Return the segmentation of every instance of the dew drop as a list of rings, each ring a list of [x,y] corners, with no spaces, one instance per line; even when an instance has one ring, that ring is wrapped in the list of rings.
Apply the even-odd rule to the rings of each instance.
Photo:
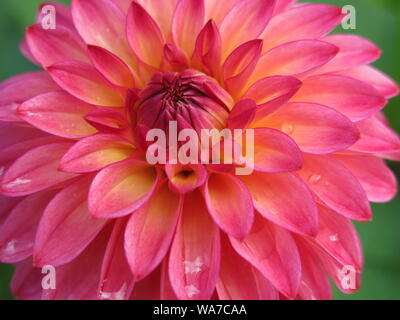
[[[293,125],[289,124],[283,124],[282,127],[281,131],[287,134],[287,135],[291,135],[294,131],[294,129]]]
[[[333,234],[335,235],[332,235],[329,237],[330,241],[335,242],[337,242],[339,239],[338,234]]]
[[[321,176],[317,174],[314,174],[310,176],[308,180],[310,184],[314,184],[318,183],[321,179]]]

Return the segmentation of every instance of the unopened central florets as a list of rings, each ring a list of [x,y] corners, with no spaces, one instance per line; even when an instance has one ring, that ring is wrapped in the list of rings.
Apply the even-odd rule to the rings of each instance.
[[[166,72],[160,73],[156,73],[151,79],[146,88],[142,91],[136,108],[137,114],[137,124],[148,129],[157,128],[166,130],[170,121],[176,121],[179,129],[190,128],[200,131],[202,129],[221,129],[225,127],[227,118],[229,113],[229,107],[226,102],[231,100],[229,94],[219,86],[215,80],[195,70],[187,70],[181,73]]]

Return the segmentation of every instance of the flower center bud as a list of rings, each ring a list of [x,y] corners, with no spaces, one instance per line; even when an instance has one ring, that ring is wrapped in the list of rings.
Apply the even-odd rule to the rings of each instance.
[[[164,130],[167,132],[171,121],[176,121],[178,130],[187,129],[194,129],[199,135],[201,129],[211,129],[215,128],[219,130],[224,129],[229,113],[229,109],[232,99],[228,93],[220,87],[214,79],[194,70],[187,70],[181,73],[174,73],[170,72],[158,73],[153,76],[145,89],[141,92],[139,101],[136,107],[137,117],[137,124],[147,129],[151,129],[155,128]]]

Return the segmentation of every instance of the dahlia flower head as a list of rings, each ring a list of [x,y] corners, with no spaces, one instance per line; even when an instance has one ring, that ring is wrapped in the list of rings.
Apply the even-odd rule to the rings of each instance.
[[[328,299],[332,297],[329,276],[346,294],[358,290],[363,263],[360,241],[351,220],[368,221],[372,219],[370,202],[387,202],[396,195],[397,181],[384,159],[400,160],[400,140],[381,112],[388,99],[398,94],[399,88],[389,77],[369,65],[380,57],[380,49],[367,39],[351,34],[328,34],[346,18],[341,8],[322,4],[304,4],[291,0],[72,0],[71,8],[55,3],[46,3],[39,8],[36,23],[28,28],[21,49],[25,56],[44,70],[15,76],[0,84],[0,178],[0,261],[16,265],[11,285],[14,296],[21,299]],[[172,120],[181,129],[251,129],[254,134],[254,171],[247,175],[234,174],[240,164],[186,164],[182,163],[150,164],[146,159],[148,144],[144,136],[153,128],[166,130]],[[56,9],[56,28],[43,28],[43,7],[49,5]],[[56,287],[42,286],[43,267],[56,269]],[[355,281],[351,284],[343,270],[352,271]]]

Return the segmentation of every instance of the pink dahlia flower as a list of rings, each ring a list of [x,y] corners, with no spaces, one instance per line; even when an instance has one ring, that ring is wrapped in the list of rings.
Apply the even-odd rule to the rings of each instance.
[[[11,285],[15,297],[24,299],[331,299],[330,276],[344,293],[358,290],[363,261],[360,241],[350,220],[367,221],[372,219],[370,202],[384,202],[394,198],[397,188],[395,178],[383,159],[399,160],[400,156],[400,138],[389,127],[381,111],[389,98],[398,94],[399,89],[391,79],[368,64],[379,58],[380,51],[373,43],[359,36],[339,34],[328,35],[344,18],[341,8],[327,5],[300,4],[293,0],[168,0],[162,2],[155,0],[72,0],[72,9],[56,3],[46,3],[56,9],[56,28],[44,29],[43,20],[48,18],[40,8],[36,24],[28,28],[21,48],[26,56],[44,70],[15,76],[0,84],[1,177],[0,192],[0,260],[17,266]],[[167,129],[170,121],[176,121],[179,129],[254,129],[254,171],[249,175],[236,175],[235,170],[241,164],[150,164],[144,156],[150,146],[144,138],[151,128]],[[43,266],[55,266],[56,287],[42,286]]]

